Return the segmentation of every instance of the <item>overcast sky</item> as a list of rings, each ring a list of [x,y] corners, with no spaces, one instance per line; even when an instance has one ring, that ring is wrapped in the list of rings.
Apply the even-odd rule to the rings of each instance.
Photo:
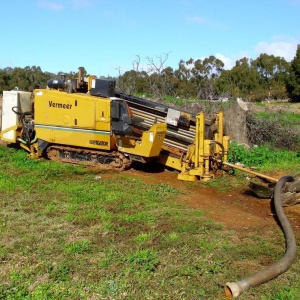
[[[157,62],[168,55],[165,66],[177,67],[180,60],[203,58],[213,55],[225,62],[225,68],[232,68],[238,59],[246,57],[255,59],[262,53],[283,57],[289,62],[295,55],[297,46],[300,42],[300,0],[147,0],[2,0],[0,10],[0,68],[11,67],[40,66],[42,70],[56,73],[60,71],[68,72],[73,71],[77,72],[79,66],[83,66],[89,74],[100,76],[115,76],[132,68],[132,63],[140,56],[140,68],[146,70],[150,58]]]

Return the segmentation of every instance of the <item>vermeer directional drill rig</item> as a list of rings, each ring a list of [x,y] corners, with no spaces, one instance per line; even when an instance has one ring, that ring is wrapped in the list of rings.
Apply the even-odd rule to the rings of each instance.
[[[47,88],[43,89],[35,89],[32,93],[16,91],[4,91],[3,96],[2,128],[1,139],[7,142],[18,144],[29,152],[31,157],[35,158],[42,157],[72,163],[81,163],[89,165],[100,165],[112,168],[127,169],[133,160],[148,163],[154,161],[179,171],[178,179],[192,181],[202,180],[206,181],[214,177],[215,171],[220,168],[221,162],[227,160],[228,142],[229,138],[223,134],[223,112],[218,113],[210,118],[202,113],[195,115],[173,109],[155,102],[115,92],[115,81],[99,79],[93,76],[83,78],[79,71],[79,78],[66,81],[64,76],[58,80],[49,80]]]

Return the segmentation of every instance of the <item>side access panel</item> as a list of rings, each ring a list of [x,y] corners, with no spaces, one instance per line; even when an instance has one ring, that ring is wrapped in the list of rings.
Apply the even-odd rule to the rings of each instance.
[[[55,90],[35,90],[35,129],[38,138],[49,143],[105,150],[109,150],[116,148],[114,139],[110,130],[110,100],[77,93],[71,94]]]

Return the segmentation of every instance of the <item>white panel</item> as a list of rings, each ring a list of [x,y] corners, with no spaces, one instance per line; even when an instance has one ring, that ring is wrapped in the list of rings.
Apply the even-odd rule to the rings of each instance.
[[[169,108],[168,111],[167,115],[165,119],[165,121],[166,123],[171,125],[178,126],[178,121],[180,117],[180,111],[179,111]]]
[[[18,115],[13,112],[11,108],[18,106],[22,108],[22,112],[31,111],[32,107],[31,93],[27,92],[13,91],[4,91],[3,94],[2,118],[2,133],[6,129],[13,126],[19,125]],[[7,141],[16,142],[16,138],[15,131],[12,130],[2,134],[2,138]]]
[[[3,97],[2,118],[2,131],[3,131],[10,127],[18,124],[18,116],[12,111],[12,107],[17,106],[18,104],[18,92],[14,91],[4,91],[3,93]],[[14,131],[10,131],[3,134],[3,138],[10,141],[15,142],[15,133]]]

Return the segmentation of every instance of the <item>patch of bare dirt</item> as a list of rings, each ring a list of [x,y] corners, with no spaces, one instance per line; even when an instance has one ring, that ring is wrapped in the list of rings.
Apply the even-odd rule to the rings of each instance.
[[[125,172],[138,177],[149,183],[166,183],[184,192],[179,199],[180,203],[184,204],[194,209],[201,210],[212,219],[223,224],[226,227],[239,230],[257,230],[268,227],[277,226],[271,199],[262,200],[256,197],[247,186],[227,192],[221,192],[209,187],[205,187],[188,184],[177,179],[177,172],[172,172],[164,170],[158,170],[151,172],[132,168]],[[300,229],[300,205],[289,206],[284,208],[286,214],[294,229]]]

